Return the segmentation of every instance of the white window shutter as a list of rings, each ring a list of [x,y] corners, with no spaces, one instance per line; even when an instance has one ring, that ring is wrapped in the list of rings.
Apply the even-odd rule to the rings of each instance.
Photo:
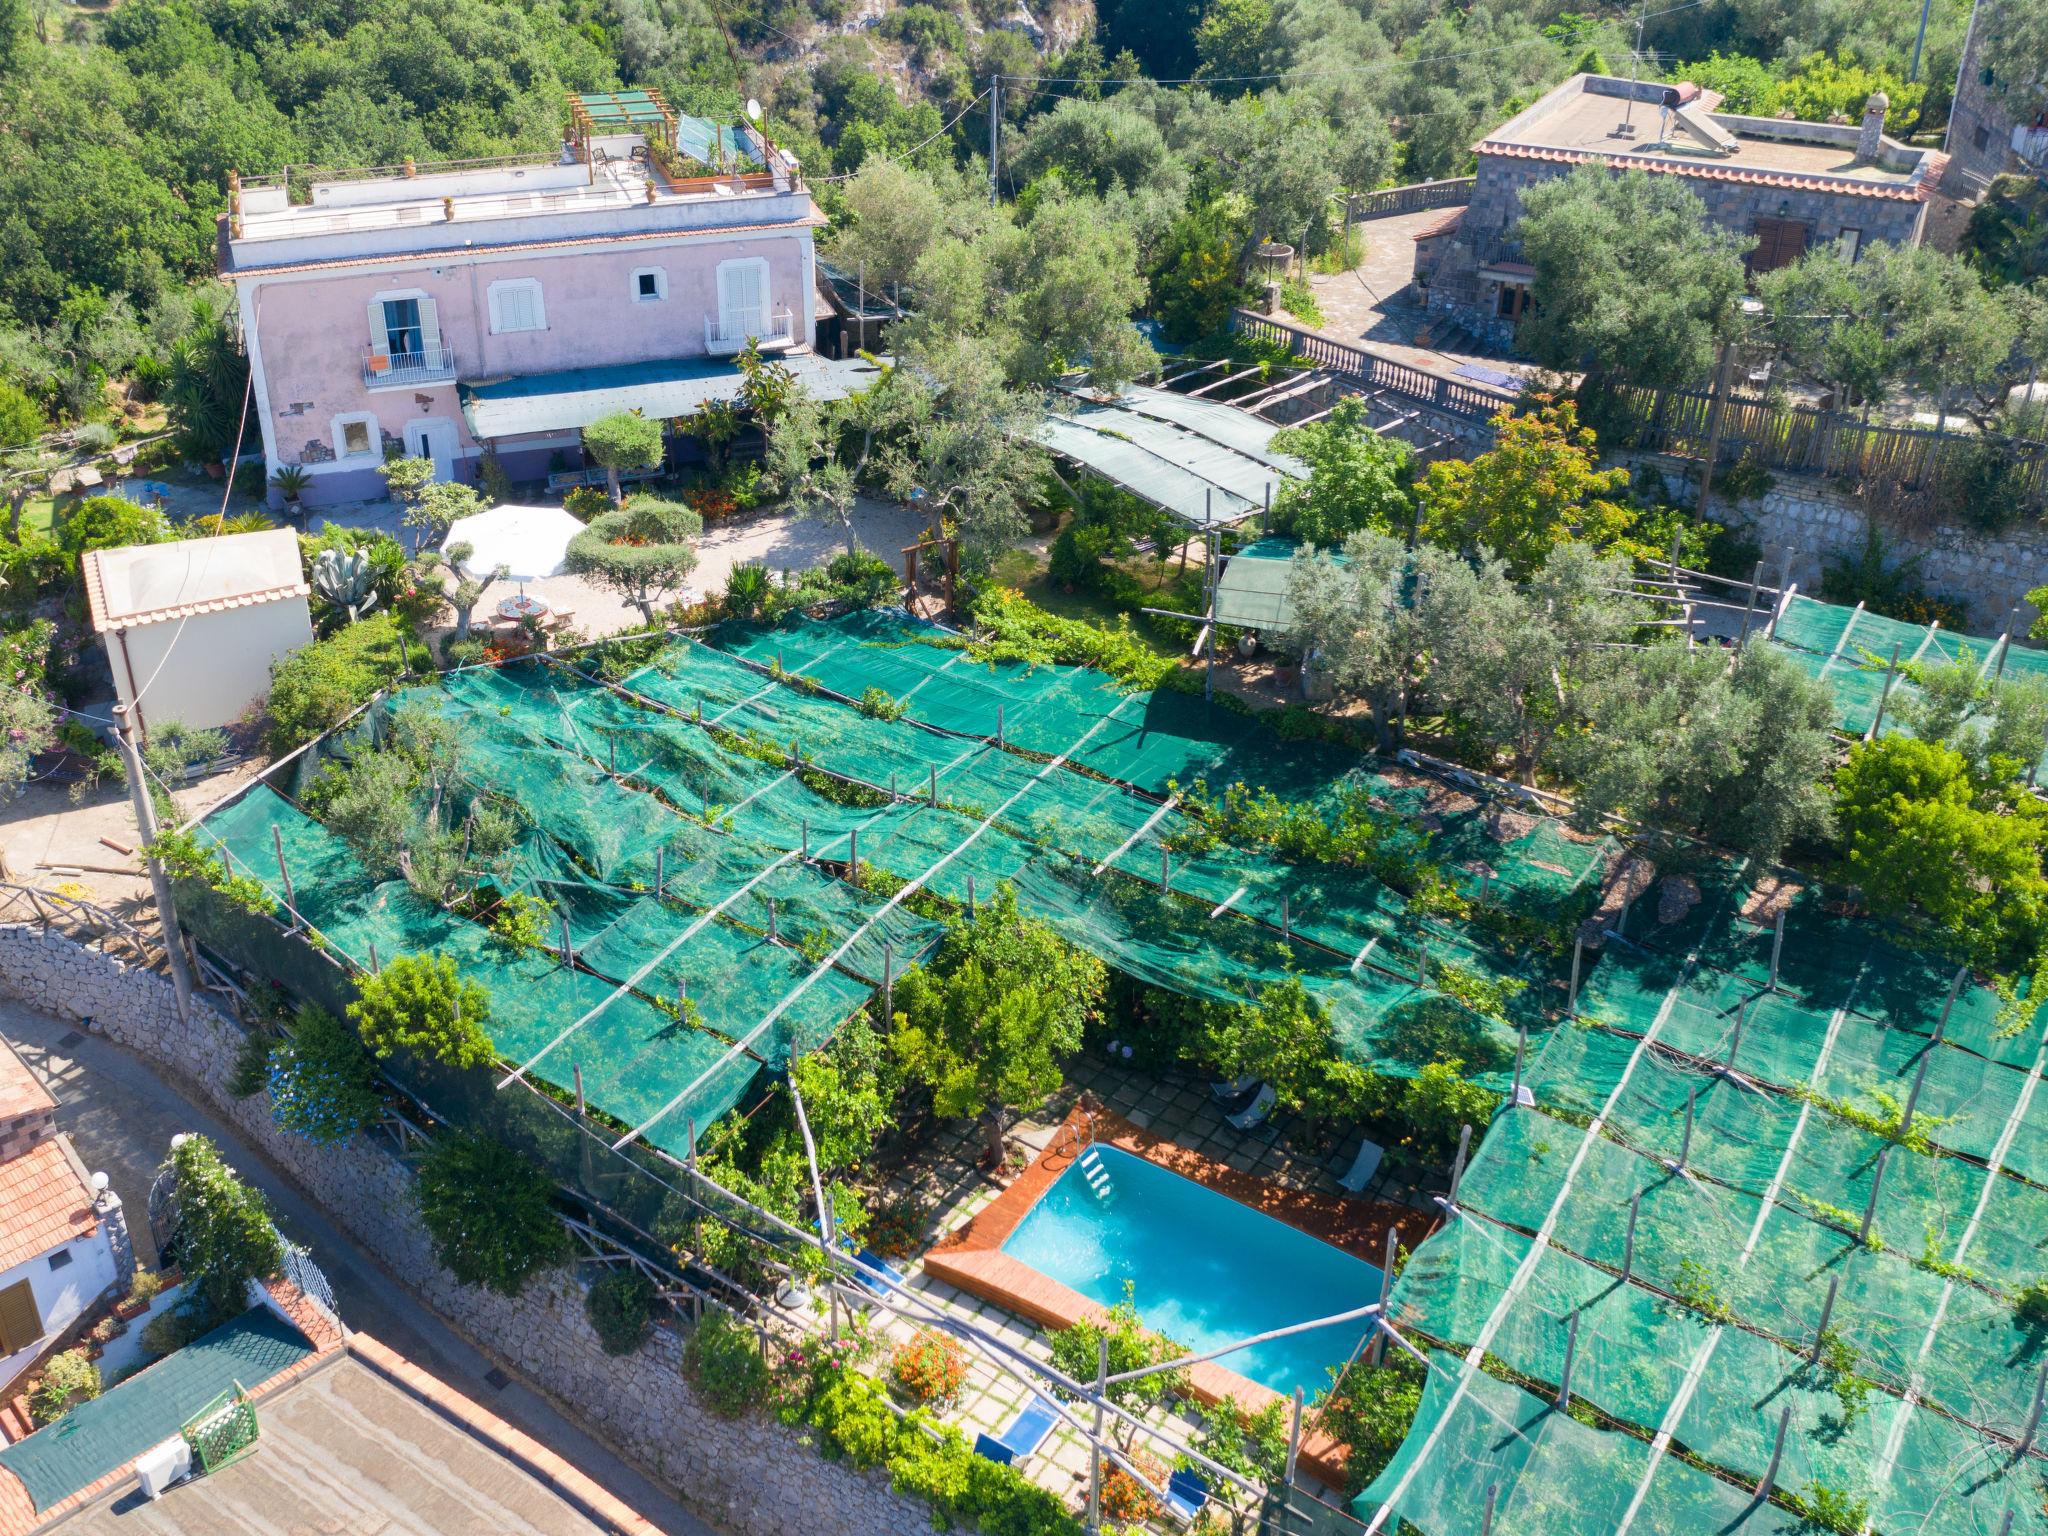
[[[423,296],[418,301],[422,339],[421,346],[424,353],[431,355],[436,352],[442,342],[438,324],[438,314],[436,300]]]
[[[389,357],[388,332],[386,326],[384,305],[381,300],[373,300],[368,305],[368,316],[371,353],[376,356]]]

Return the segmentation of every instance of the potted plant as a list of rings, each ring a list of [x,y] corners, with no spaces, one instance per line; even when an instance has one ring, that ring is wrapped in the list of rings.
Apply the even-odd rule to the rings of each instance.
[[[270,478],[269,485],[279,492],[288,507],[296,507],[304,490],[310,481],[310,476],[303,466],[296,464],[286,464],[278,469]]]

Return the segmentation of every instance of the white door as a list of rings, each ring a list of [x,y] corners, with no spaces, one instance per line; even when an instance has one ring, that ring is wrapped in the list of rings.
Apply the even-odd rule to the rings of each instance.
[[[458,454],[459,440],[454,424],[446,418],[424,418],[407,422],[404,433],[405,448],[408,456],[432,459],[434,466],[434,478],[441,482],[453,478],[455,460]]]
[[[767,279],[767,261],[756,258],[722,263],[718,269],[717,278],[721,333],[728,337],[761,335],[764,331]]]

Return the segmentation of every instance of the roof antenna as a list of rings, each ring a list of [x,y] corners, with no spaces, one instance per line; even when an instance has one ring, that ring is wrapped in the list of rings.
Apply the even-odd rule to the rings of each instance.
[[[1639,81],[1643,36],[1646,19],[1647,0],[1643,0],[1643,4],[1639,8],[1635,45],[1631,52],[1630,90],[1625,99],[1624,119],[1616,128],[1614,136],[1625,138],[1635,138],[1636,131],[1632,122],[1632,111],[1635,98],[1635,89]]]

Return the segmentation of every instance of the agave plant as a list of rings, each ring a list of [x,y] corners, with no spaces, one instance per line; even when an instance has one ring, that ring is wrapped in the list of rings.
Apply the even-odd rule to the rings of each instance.
[[[343,553],[331,549],[321,551],[314,560],[311,573],[311,584],[322,599],[335,607],[346,611],[349,622],[353,623],[376,605],[379,596],[374,589],[371,563],[366,553],[359,551]]]

